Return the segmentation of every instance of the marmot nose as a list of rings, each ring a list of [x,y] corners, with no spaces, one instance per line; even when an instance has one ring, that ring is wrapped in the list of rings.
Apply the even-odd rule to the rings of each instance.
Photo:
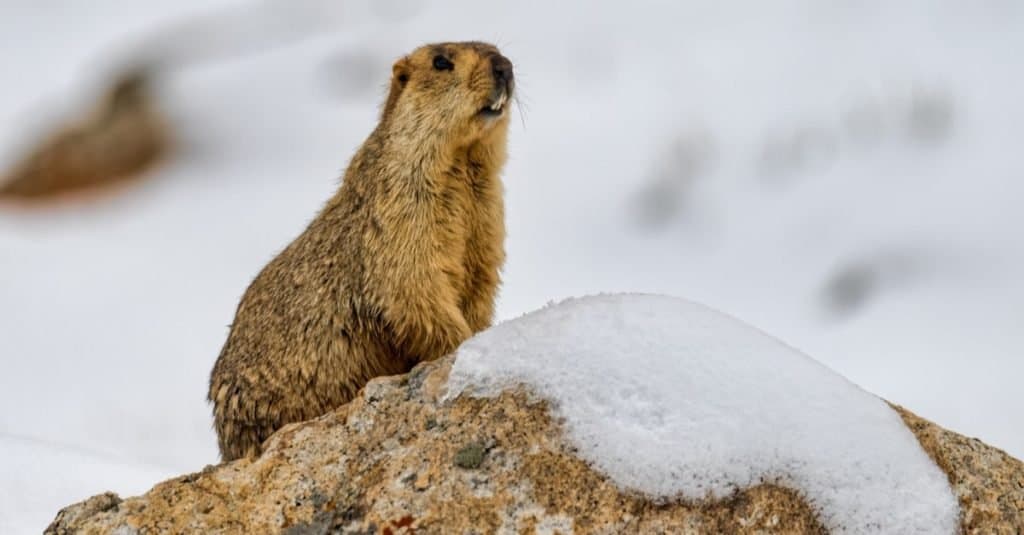
[[[495,81],[499,84],[505,84],[508,89],[511,89],[514,78],[512,63],[506,58],[500,54],[496,54],[491,57],[492,71]]]

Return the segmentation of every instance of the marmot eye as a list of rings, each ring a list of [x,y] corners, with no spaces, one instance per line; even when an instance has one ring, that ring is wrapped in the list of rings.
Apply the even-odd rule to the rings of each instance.
[[[442,55],[438,55],[433,58],[433,67],[437,70],[454,70],[454,64],[449,60]]]

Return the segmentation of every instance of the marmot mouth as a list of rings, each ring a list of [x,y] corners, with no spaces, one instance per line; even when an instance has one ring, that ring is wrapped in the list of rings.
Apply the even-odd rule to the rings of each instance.
[[[478,114],[488,117],[496,117],[502,114],[509,99],[506,92],[502,91],[495,100],[488,105],[481,108]]]

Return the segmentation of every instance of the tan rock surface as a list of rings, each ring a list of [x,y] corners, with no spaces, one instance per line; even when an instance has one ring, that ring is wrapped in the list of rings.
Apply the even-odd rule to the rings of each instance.
[[[944,429],[911,413],[902,407],[895,407],[904,420],[917,437],[928,454],[948,475],[953,489],[960,503],[962,528],[969,533],[987,533],[1024,534],[1024,463],[974,438],[969,438]]]
[[[146,495],[121,501],[106,493],[62,510],[46,533],[282,533],[291,535],[334,533],[823,533],[812,511],[796,492],[766,483],[719,501],[654,503],[642,497],[620,492],[611,482],[576,458],[543,403],[531,403],[522,391],[487,400],[462,398],[448,405],[439,402],[451,364],[450,358],[420,366],[409,375],[373,380],[353,402],[320,419],[286,427],[269,440],[267,451],[257,461],[240,460],[158,484]],[[998,450],[943,429],[897,408],[932,457],[948,474],[961,503],[965,533],[1024,533],[1024,464]]]

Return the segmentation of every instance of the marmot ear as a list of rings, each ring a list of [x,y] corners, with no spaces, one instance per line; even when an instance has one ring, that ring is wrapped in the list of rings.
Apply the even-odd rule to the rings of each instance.
[[[402,58],[393,65],[393,80],[398,83],[403,85],[408,82],[409,78],[407,58]]]
[[[399,96],[402,92],[409,80],[408,58],[402,58],[394,64],[392,71],[392,77],[389,90],[389,95],[382,111],[382,118],[387,117],[396,104]]]

